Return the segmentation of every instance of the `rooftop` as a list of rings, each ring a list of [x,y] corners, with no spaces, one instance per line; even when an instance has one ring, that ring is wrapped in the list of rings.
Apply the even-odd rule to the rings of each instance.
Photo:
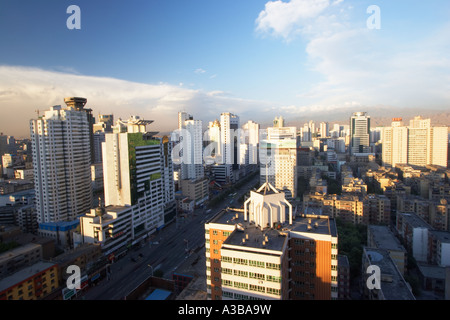
[[[11,275],[0,280],[0,292],[1,292],[27,279],[32,277],[36,274],[41,272],[53,266],[56,266],[56,264],[49,262],[41,261],[31,265],[33,266],[26,267],[15,273]]]
[[[406,221],[408,221],[411,226],[418,228],[425,228],[432,229],[432,227],[423,219],[413,212],[399,212],[398,215],[403,217]]]
[[[415,298],[403,277],[400,273],[395,264],[390,256],[388,251],[384,249],[373,248],[365,247],[364,250],[370,264],[378,266],[380,268],[381,276],[381,290],[386,300],[415,300]]]
[[[309,232],[317,234],[330,235],[337,238],[337,231],[335,221],[327,216],[313,215],[305,215],[297,216],[291,225],[288,224],[288,220],[284,223],[275,224],[273,228],[265,228],[261,230],[257,225],[252,222],[244,221],[243,213],[230,210],[222,210],[208,221],[206,223],[222,224],[229,225],[235,225],[236,227],[233,233],[224,241],[224,245],[245,246],[250,248],[254,248],[278,251],[282,251],[289,231],[296,232]]]
[[[399,241],[389,229],[387,226],[375,225],[369,225],[368,228],[369,233],[372,235],[372,241],[375,242],[377,248],[381,248],[389,250],[405,251],[405,248],[401,245]]]

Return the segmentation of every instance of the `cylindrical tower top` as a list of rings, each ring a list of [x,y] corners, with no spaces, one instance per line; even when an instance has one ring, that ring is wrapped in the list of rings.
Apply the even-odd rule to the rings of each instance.
[[[68,97],[63,99],[68,107],[72,107],[79,111],[83,110],[83,109],[87,102],[87,100],[86,98],[78,97]]]

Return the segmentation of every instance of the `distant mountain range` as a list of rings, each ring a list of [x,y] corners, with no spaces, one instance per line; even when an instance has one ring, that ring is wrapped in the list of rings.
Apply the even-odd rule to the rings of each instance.
[[[361,110],[340,109],[335,111],[327,111],[326,115],[318,113],[312,114],[309,117],[305,115],[294,120],[288,121],[290,119],[286,119],[286,125],[295,125],[298,127],[311,120],[312,120],[317,124],[323,121],[329,122],[331,124],[335,123],[348,124],[352,113],[358,111],[367,112],[371,119],[371,127],[384,126],[390,126],[393,118],[402,118],[404,125],[409,125],[409,120],[416,116],[421,116],[424,118],[430,118],[432,126],[450,126],[450,110],[441,110],[405,109],[399,109],[383,106],[373,107],[365,109],[361,107]]]

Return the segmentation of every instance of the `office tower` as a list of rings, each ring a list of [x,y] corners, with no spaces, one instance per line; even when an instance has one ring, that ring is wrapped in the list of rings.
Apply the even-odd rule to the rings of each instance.
[[[136,239],[156,230],[164,225],[164,217],[167,206],[174,201],[173,172],[171,154],[171,145],[167,138],[156,138],[154,132],[147,132],[146,127],[154,121],[144,120],[137,116],[132,116],[128,121],[119,120],[112,133],[106,133],[103,148],[103,166],[105,201],[105,207],[114,206],[131,207],[133,226],[131,237]]]
[[[316,299],[320,300],[337,299],[337,232],[334,220],[326,216],[306,215],[293,219],[294,213],[292,207],[283,194],[269,183],[265,183],[256,191],[251,191],[250,198],[245,202],[243,214],[224,209],[205,223],[207,282],[208,300],[277,300]]]
[[[354,112],[350,119],[350,144],[349,148],[350,154],[361,153],[370,153],[370,116],[368,116],[366,112]]]
[[[448,127],[432,127],[430,119],[424,119],[419,116],[412,119],[409,126],[403,126],[400,118],[395,118],[390,127],[384,128],[382,139],[382,162],[384,166],[390,166],[394,167],[398,164],[408,164],[420,166],[433,165],[447,166],[448,140]]]
[[[303,127],[301,129],[301,141],[304,142],[311,142],[312,140],[314,131],[313,130],[314,123],[313,123],[310,121],[309,123],[305,123]]]
[[[93,131],[94,133],[98,131],[105,132],[111,132],[114,124],[114,116],[111,114],[99,114],[98,117],[98,122],[93,125]]]
[[[204,177],[203,156],[203,137],[202,120],[194,120],[193,117],[185,112],[179,112],[178,117],[178,123],[181,137],[182,149],[181,179],[201,179]]]
[[[3,170],[2,174],[8,178],[10,178],[9,179],[14,177],[14,171],[12,167],[13,166],[15,161],[16,161],[16,157],[11,154],[7,153],[6,153],[1,156],[2,162],[2,166]]]
[[[221,155],[221,142],[220,123],[217,119],[214,121],[209,122],[207,133],[207,141],[209,148],[208,147],[208,152],[207,154],[205,150],[205,156],[207,156],[211,157],[210,160],[212,160]],[[222,160],[213,160],[218,163],[222,163]]]
[[[325,138],[330,136],[329,127],[329,123],[327,122],[321,122],[320,125],[319,130],[320,136],[321,138]]]
[[[4,154],[8,154],[17,155],[17,150],[16,141],[14,137],[12,136],[3,135],[3,133],[0,133],[0,157]]]
[[[382,150],[382,160],[385,165],[389,165],[394,167],[398,164],[404,164],[408,163],[408,128],[402,125],[402,118],[394,118],[391,124],[391,127],[387,127],[383,129]]]
[[[442,166],[447,167],[448,138],[448,127],[431,127],[431,119],[424,119],[419,116],[415,116],[410,122],[408,138],[408,163],[414,165],[423,166],[430,164]]]
[[[281,116],[279,117],[275,117],[275,118],[273,122],[273,127],[283,127],[285,126],[285,122],[283,117]]]
[[[260,180],[261,184],[268,181],[276,188],[285,192],[288,199],[292,199],[296,197],[297,193],[297,150],[296,127],[269,127],[267,130],[267,139],[260,141]]]
[[[221,113],[220,120],[221,136],[222,158],[225,164],[232,165],[233,169],[237,169],[239,165],[238,159],[239,159],[240,130],[240,121],[238,116],[227,112],[227,113]]]
[[[91,163],[94,163],[94,140],[93,135],[94,133],[93,128],[95,121],[94,117],[92,114],[92,109],[86,108],[85,107],[87,100],[86,98],[76,97],[68,97],[64,99],[64,101],[67,107],[72,108],[75,110],[85,112],[86,114],[87,119],[89,128],[89,141],[90,149]]]
[[[244,135],[245,138],[244,143],[248,145],[248,148],[247,148],[249,164],[258,164],[258,151],[259,143],[260,125],[250,120],[251,121],[249,121],[243,125]]]
[[[196,206],[205,202],[209,198],[208,189],[208,179],[204,176],[203,155],[203,135],[202,120],[194,120],[193,116],[190,115],[185,112],[179,112],[178,117],[178,122],[180,133],[180,142],[182,146],[182,160],[180,168],[180,172],[179,183],[183,196],[195,201]]]
[[[68,103],[66,109],[59,106],[51,107],[42,117],[30,121],[30,126],[33,156],[34,179],[36,195],[36,210],[39,223],[67,221],[73,221],[78,217],[91,209],[92,199],[91,172],[91,154],[90,125],[87,112],[79,106]],[[66,98],[65,101],[71,100]]]
[[[103,115],[99,114],[98,117],[98,122],[93,125],[93,146],[94,150],[93,151],[94,155],[93,164],[97,164],[102,163],[102,144],[105,140],[105,133],[112,132],[112,128],[114,124],[113,119],[113,115]]]

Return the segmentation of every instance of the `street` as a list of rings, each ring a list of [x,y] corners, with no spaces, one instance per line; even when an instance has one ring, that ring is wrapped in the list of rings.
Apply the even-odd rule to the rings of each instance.
[[[144,246],[136,250],[130,249],[126,256],[111,264],[110,267],[110,276],[105,278],[94,287],[89,288],[82,298],[86,300],[120,300],[132,291],[157,270],[163,271],[163,278],[172,279],[172,274],[184,261],[189,255],[190,251],[202,247],[205,241],[204,228],[204,222],[221,210],[233,204],[235,200],[248,191],[259,179],[259,175],[237,190],[233,198],[226,198],[212,210],[201,209],[197,209],[192,213],[187,214],[187,218],[182,218],[178,217],[177,220],[154,234],[151,241],[147,242]]]

